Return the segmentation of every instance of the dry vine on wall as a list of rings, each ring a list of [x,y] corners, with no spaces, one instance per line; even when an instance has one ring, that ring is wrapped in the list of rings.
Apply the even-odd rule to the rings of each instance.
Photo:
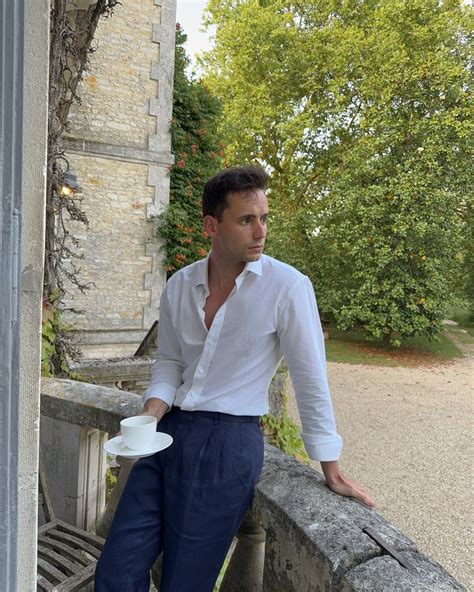
[[[68,374],[67,359],[77,359],[79,351],[61,320],[61,311],[65,310],[64,299],[68,287],[84,291],[92,286],[81,282],[79,262],[82,257],[77,238],[70,232],[70,222],[79,222],[87,226],[88,219],[81,206],[81,200],[74,192],[66,196],[62,189],[67,181],[69,165],[61,145],[61,137],[68,128],[68,116],[71,105],[74,101],[81,102],[77,92],[78,86],[88,66],[90,55],[95,51],[93,40],[100,17],[108,17],[119,2],[115,0],[52,0],[50,25],[50,59],[48,122],[47,187],[45,245],[42,371],[47,374],[58,375]]]

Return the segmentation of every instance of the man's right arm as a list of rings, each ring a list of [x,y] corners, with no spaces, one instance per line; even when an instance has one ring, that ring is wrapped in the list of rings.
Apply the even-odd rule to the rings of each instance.
[[[144,409],[143,414],[156,416],[159,421],[172,406],[178,389],[182,383],[182,376],[185,366],[175,328],[172,323],[170,307],[166,288],[162,295],[160,303],[160,312],[158,332],[158,345],[150,385],[143,395]]]

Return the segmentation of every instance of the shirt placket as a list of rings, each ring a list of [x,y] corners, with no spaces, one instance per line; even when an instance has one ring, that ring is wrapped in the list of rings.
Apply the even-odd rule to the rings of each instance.
[[[182,409],[192,411],[200,402],[200,397],[205,385],[207,374],[216,350],[218,341],[223,327],[226,310],[229,302],[240,286],[243,280],[242,274],[236,280],[236,284],[227,299],[219,309],[216,314],[207,335],[203,350],[194,374],[191,387],[181,405]],[[199,313],[204,321],[204,304],[209,293],[207,289],[201,301]]]

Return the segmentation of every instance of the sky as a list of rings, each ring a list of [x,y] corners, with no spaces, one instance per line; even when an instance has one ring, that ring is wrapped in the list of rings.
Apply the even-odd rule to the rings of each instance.
[[[181,24],[188,37],[186,45],[186,49],[188,56],[192,59],[193,69],[195,69],[196,65],[194,57],[196,53],[207,50],[210,46],[207,34],[200,31],[202,13],[207,3],[207,0],[177,0],[177,22]]]

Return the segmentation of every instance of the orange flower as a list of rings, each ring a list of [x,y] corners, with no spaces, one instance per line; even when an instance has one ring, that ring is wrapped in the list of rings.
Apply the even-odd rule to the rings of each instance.
[[[200,247],[197,251],[197,252],[200,257],[204,257],[207,256],[207,251],[205,249],[201,248]]]
[[[177,261],[181,262],[185,262],[187,259],[185,255],[178,253],[175,258],[176,258]]]

